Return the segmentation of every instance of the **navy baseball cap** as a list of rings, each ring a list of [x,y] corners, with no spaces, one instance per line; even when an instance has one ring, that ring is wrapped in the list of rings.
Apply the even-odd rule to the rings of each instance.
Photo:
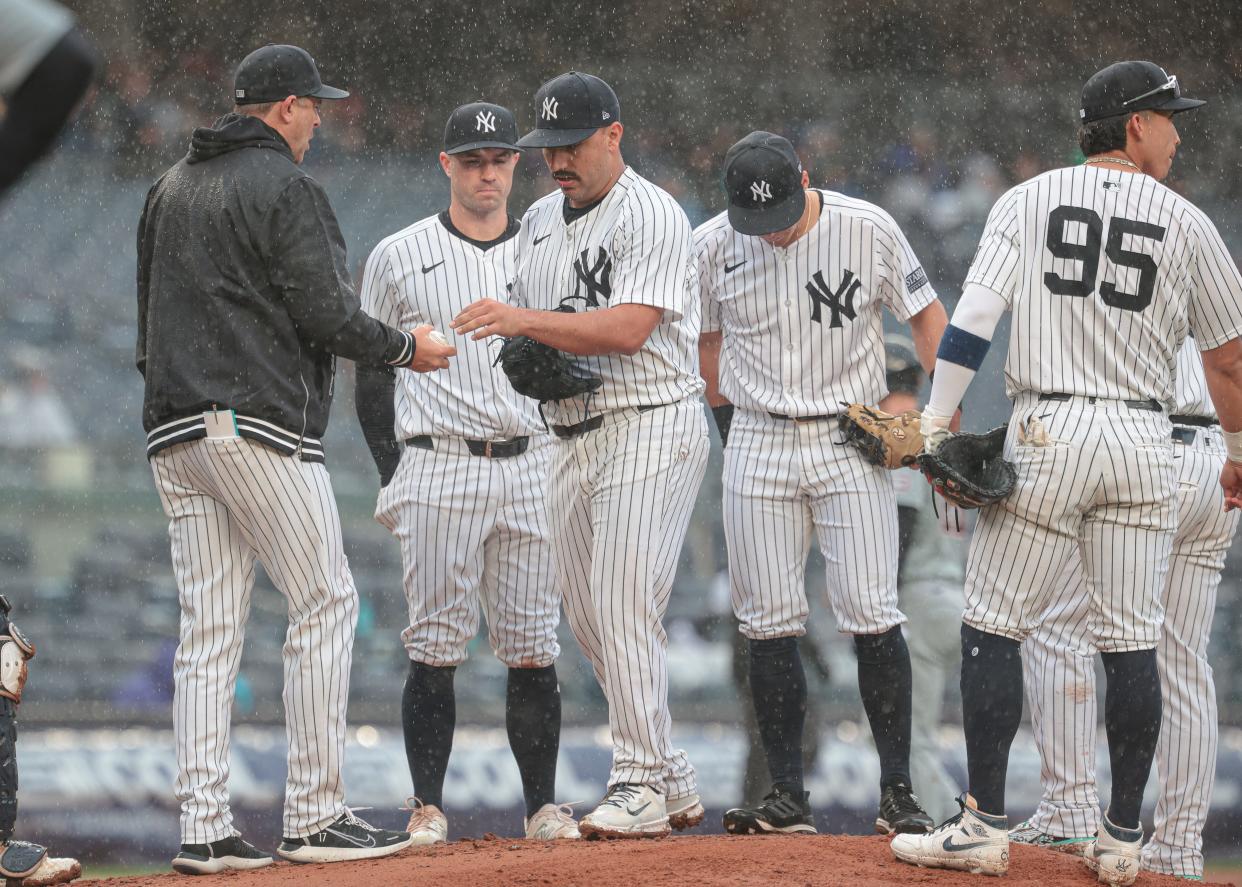
[[[1173,113],[1191,110],[1204,105],[1205,101],[1183,97],[1177,77],[1169,74],[1158,65],[1145,61],[1123,61],[1109,66],[1094,74],[1083,87],[1081,98],[1080,121],[1086,123],[1145,110],[1155,110]]]
[[[315,62],[308,52],[296,46],[269,44],[252,52],[242,60],[235,72],[234,101],[237,105],[256,104],[281,101],[289,96],[306,97],[334,100],[348,98],[349,92],[323,84]]]
[[[457,107],[450,116],[446,125],[443,150],[447,154],[452,155],[482,148],[495,148],[519,151],[516,121],[511,111],[499,105],[485,102],[475,102]]]
[[[728,198],[728,218],[732,227],[740,233],[750,235],[770,234],[791,227],[801,217],[805,207],[805,191],[802,184],[802,165],[791,143],[781,136],[756,130],[733,145],[726,154],[724,164],[724,183]]]
[[[619,101],[614,91],[605,81],[592,75],[576,72],[568,72],[544,83],[535,95],[536,128],[519,140],[518,145],[524,148],[549,148],[570,146],[584,141],[599,129],[620,121]]]

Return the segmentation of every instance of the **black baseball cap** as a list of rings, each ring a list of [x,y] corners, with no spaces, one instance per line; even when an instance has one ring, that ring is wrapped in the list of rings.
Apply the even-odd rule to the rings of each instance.
[[[603,80],[590,74],[568,72],[544,83],[535,95],[536,128],[519,140],[518,145],[524,148],[548,148],[569,146],[584,141],[599,129],[620,121],[619,100],[610,86]]]
[[[443,150],[447,154],[452,155],[482,148],[494,148],[518,151],[516,121],[511,111],[499,105],[485,102],[474,102],[456,108],[450,116],[446,125]]]
[[[731,226],[740,233],[750,235],[768,234],[791,227],[801,216],[805,208],[805,193],[802,183],[802,165],[791,143],[782,136],[756,130],[734,144],[726,154],[724,164],[724,183],[728,198],[728,216]]]
[[[1081,97],[1080,122],[1086,123],[1145,110],[1155,110],[1173,113],[1190,110],[1204,105],[1205,101],[1183,97],[1177,77],[1169,74],[1162,67],[1147,61],[1123,61],[1111,65],[1097,72],[1084,85]]]
[[[296,46],[269,44],[246,55],[235,71],[234,100],[237,105],[256,104],[281,101],[289,96],[310,97],[333,100],[348,98],[349,92],[323,84],[315,62],[308,52]]]

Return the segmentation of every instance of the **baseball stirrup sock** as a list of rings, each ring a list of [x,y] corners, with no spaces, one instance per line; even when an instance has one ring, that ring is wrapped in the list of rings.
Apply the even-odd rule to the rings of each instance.
[[[423,804],[443,809],[442,792],[455,729],[454,666],[436,667],[412,661],[402,697],[402,720],[407,759],[415,794]]]
[[[803,792],[803,730],[807,706],[807,686],[796,637],[749,641],[750,687],[758,727],[772,781],[795,793]]]
[[[900,625],[878,635],[853,635],[858,667],[858,686],[876,746],[881,768],[881,786],[900,782],[911,787],[909,771],[912,707],[912,679],[909,652]]]
[[[1005,785],[1010,748],[1020,723],[1023,703],[1023,678],[1019,642],[963,624],[961,632],[963,658],[960,684],[963,708],[963,723],[967,748],[968,788],[979,809],[998,816],[1005,811]]]
[[[541,668],[509,668],[506,701],[506,725],[509,742],[521,776],[528,818],[546,804],[555,803],[555,780],[561,725],[561,700],[555,666],[551,665]]]
[[[1105,703],[1105,723],[1110,755],[1112,779],[1112,794],[1108,817],[1113,824],[1128,829],[1139,828],[1140,809],[1158,740],[1162,714],[1162,700],[1155,649],[1120,653],[1102,653],[1102,658],[1107,680]]]

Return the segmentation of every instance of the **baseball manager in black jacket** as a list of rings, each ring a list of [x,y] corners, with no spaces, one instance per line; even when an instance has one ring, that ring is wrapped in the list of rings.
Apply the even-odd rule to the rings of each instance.
[[[147,198],[138,233],[138,368],[145,380],[143,419],[154,477],[167,515],[182,612],[175,672],[174,720],[178,754],[181,847],[173,869],[194,874],[262,867],[273,859],[236,834],[228,799],[230,713],[257,560],[287,600],[290,625],[284,649],[288,766],[280,856],[299,862],[330,862],[388,855],[408,845],[409,835],[373,828],[347,810],[341,778],[347,697],[358,598],[342,547],[340,524],[321,445],[331,402],[335,357],[424,371],[446,367],[454,352],[427,326],[405,333],[365,316],[349,281],[343,239],[323,189],[299,168],[319,123],[320,103],[349,93],[323,84],[312,56],[297,47],[268,45],[246,56],[235,73],[234,112],[194,133],[189,153],[157,181]]]

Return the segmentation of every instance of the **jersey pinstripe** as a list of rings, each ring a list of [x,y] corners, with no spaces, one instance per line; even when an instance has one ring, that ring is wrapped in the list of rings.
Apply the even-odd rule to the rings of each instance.
[[[1191,203],[1149,176],[1082,165],[1048,171],[1010,190],[994,205],[966,281],[991,289],[1007,301],[1012,314],[1009,352],[1005,367],[1007,392],[1012,399],[1018,392],[1062,393],[1118,399],[1154,399],[1165,405],[1172,404],[1175,356],[1189,328],[1194,330],[1200,349],[1216,348],[1242,333],[1242,281],[1212,222]]]
[[[1194,337],[1188,336],[1177,355],[1175,397],[1171,412],[1176,415],[1184,415],[1215,419],[1217,415],[1211,400],[1202,366],[1202,362]]]
[[[824,204],[817,224],[788,248],[774,248],[760,238],[736,233],[723,212],[694,231],[694,244],[705,331],[724,331],[719,372],[720,393],[737,407],[799,416],[837,413],[841,403],[877,403],[886,395],[882,311],[886,307],[903,323],[937,298],[904,234],[888,213],[873,204],[827,191],[818,191]]]
[[[367,260],[361,294],[363,310],[398,329],[411,329],[426,322],[450,336],[450,321],[467,305],[480,297],[506,301],[515,266],[518,237],[513,237],[487,249],[449,231],[438,215],[421,220],[381,241]],[[516,395],[487,347],[457,338],[452,342],[459,350],[448,369],[433,373],[402,373],[397,375],[396,424],[398,440],[420,435],[465,437],[475,439],[509,439],[543,430],[534,401]]]
[[[525,214],[518,244],[518,266],[513,295],[520,304],[539,309],[555,309],[565,300],[580,312],[624,304],[643,304],[663,309],[663,317],[637,355],[571,356],[579,368],[602,377],[603,385],[595,394],[545,404],[545,415],[553,424],[574,424],[595,413],[647,405],[672,403],[700,393],[704,386],[698,374],[697,344],[700,322],[698,299],[693,298],[691,228],[684,212],[667,193],[627,168],[599,205],[567,224],[563,214],[564,197],[557,191],[536,202]]]

